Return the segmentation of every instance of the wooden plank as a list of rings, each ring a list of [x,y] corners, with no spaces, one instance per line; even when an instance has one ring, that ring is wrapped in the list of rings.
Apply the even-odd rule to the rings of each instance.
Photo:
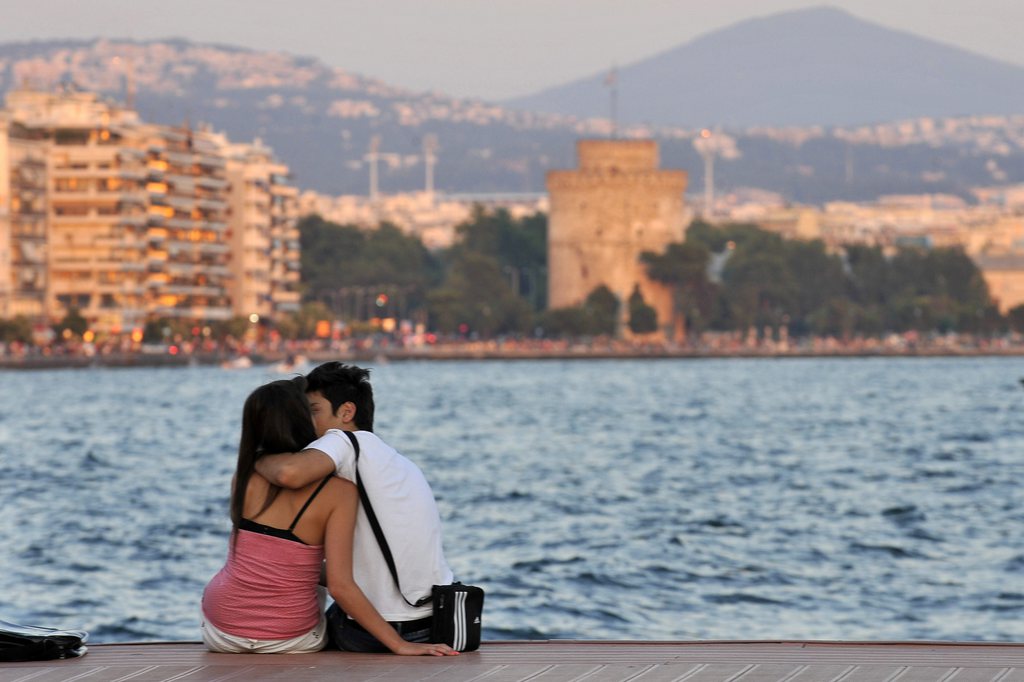
[[[502,664],[488,664],[474,661],[467,664],[465,660],[460,660],[458,665],[453,665],[445,670],[444,675],[430,677],[425,679],[433,679],[439,682],[469,682],[491,680],[493,676],[510,666]]]
[[[178,665],[156,666],[151,665],[134,670],[123,670],[118,666],[117,673],[121,676],[110,680],[110,682],[168,682],[172,680],[188,680],[194,682],[197,678],[188,676],[202,670],[202,666],[184,666]]]
[[[1004,676],[997,679],[996,682],[1024,682],[1024,666],[1018,667],[1010,668]]]
[[[907,669],[903,666],[865,665],[858,665],[846,675],[840,678],[838,682],[890,682]]]
[[[955,671],[954,675],[949,678],[947,682],[994,682],[1005,675],[1009,670],[1005,668],[977,667],[970,668],[959,668]]]
[[[479,680],[489,682],[523,682],[533,679],[553,667],[551,663],[533,663],[521,665],[501,665],[470,678],[466,682]]]
[[[20,667],[16,668],[12,667],[7,667],[15,664],[7,664],[5,665],[0,665],[0,682],[30,682],[37,679],[40,676],[47,673],[52,668],[46,667],[33,669]]]
[[[898,677],[893,682],[943,682],[956,673],[956,668],[931,666],[915,666],[909,667]]]
[[[586,678],[584,682],[673,682],[680,680],[700,666],[690,663],[668,663],[662,664],[635,665],[624,665],[610,664],[593,676]]]
[[[81,680],[83,682],[109,682],[110,677],[116,677],[118,674],[113,674],[108,666],[68,666],[64,661],[65,665],[54,666],[52,660],[46,672],[41,675],[31,678],[31,682],[72,682]]]
[[[591,679],[591,676],[600,671],[605,666],[598,664],[556,664],[551,668],[532,678],[530,682],[578,682]]]
[[[220,665],[201,665],[188,672],[180,673],[174,673],[178,666],[170,665],[157,665],[151,682],[238,682],[264,678],[257,674],[263,668],[245,665],[230,666]],[[170,674],[160,677],[161,671],[169,671]],[[125,682],[135,682],[133,679]]]
[[[754,667],[753,665],[731,664],[709,664],[699,667],[679,680],[689,682],[731,682],[736,679],[741,675]]]
[[[736,682],[782,682],[792,677],[797,674],[802,670],[803,666],[788,664],[759,664],[736,678]]]
[[[848,665],[826,665],[812,664],[807,666],[791,678],[786,682],[837,682],[853,670],[854,666]]]

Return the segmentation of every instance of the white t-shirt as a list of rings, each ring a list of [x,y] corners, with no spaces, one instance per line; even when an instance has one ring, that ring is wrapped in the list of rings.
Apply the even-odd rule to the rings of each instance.
[[[360,445],[359,470],[362,481],[391,551],[405,597],[411,604],[430,594],[432,585],[451,584],[454,576],[443,555],[440,515],[430,487],[420,468],[371,432],[357,430],[356,435]],[[433,611],[430,603],[418,608],[410,607],[399,594],[361,503],[356,522],[353,552],[353,575],[356,582],[384,619],[390,621],[408,621],[428,617]],[[349,439],[342,431],[331,429],[306,448],[321,450],[335,462],[337,476],[355,482],[355,452]]]

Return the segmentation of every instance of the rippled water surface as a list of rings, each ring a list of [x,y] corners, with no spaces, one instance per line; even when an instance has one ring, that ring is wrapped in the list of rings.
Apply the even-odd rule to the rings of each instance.
[[[947,639],[1024,640],[1024,362],[1017,359],[764,360],[399,363],[376,367],[377,432],[422,466],[435,489],[444,519],[447,554],[459,577],[487,589],[486,638]],[[93,642],[198,638],[197,611],[201,589],[223,561],[229,528],[226,503],[242,402],[250,389],[272,378],[266,369],[193,368],[0,372],[0,619],[30,624],[89,629]]]

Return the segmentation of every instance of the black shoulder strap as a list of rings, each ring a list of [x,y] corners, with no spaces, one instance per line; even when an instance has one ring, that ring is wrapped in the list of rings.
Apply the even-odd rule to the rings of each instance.
[[[331,478],[334,475],[332,474],[324,478],[316,489],[308,498],[303,506],[293,520],[288,529],[289,531],[293,531],[299,521],[309,506]]]
[[[350,431],[343,431],[350,440],[353,446],[355,454],[355,460],[356,482],[362,505],[392,576],[397,590],[407,604],[414,607],[418,607],[432,600],[430,595],[423,597],[415,603],[409,602],[402,591],[394,560],[385,536],[371,504],[360,474],[358,465],[360,452],[360,448],[358,440],[354,433]]]

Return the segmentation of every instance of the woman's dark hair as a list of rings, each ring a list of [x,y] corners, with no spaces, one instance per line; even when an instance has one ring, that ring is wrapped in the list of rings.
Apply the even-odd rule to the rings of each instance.
[[[356,406],[355,419],[356,426],[361,430],[373,431],[374,405],[372,387],[369,380],[370,370],[334,361],[322,364],[310,372],[306,377],[306,392],[320,392],[331,405],[333,414],[337,412],[340,406],[347,402],[351,402]]]
[[[235,538],[243,515],[246,490],[257,461],[264,455],[300,451],[316,438],[308,401],[305,394],[305,380],[301,377],[289,380],[278,380],[259,387],[251,393],[244,404],[237,464],[230,508]],[[265,510],[275,499],[280,489],[272,485],[260,511]]]

